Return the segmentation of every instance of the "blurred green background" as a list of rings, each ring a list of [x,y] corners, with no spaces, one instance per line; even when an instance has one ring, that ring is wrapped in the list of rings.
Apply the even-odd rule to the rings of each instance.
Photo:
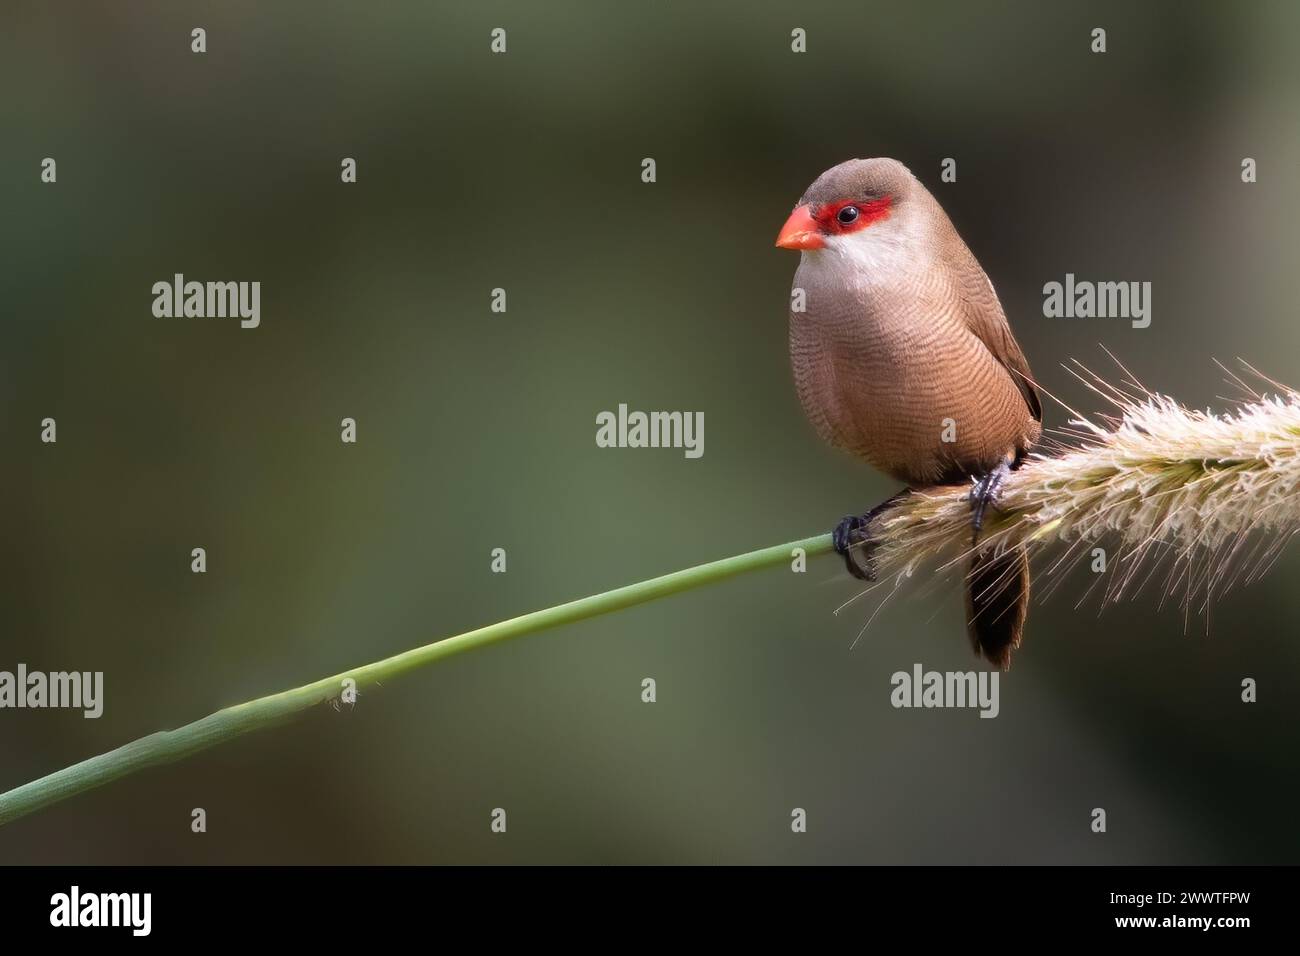
[[[716,557],[820,532],[896,490],[890,481],[821,443],[799,411],[788,368],[785,308],[796,259],[771,245],[794,200],[822,169],[852,156],[897,156],[935,192],[992,278],[1039,380],[1060,399],[1089,412],[1099,404],[1060,367],[1072,358],[1113,376],[1104,344],[1148,384],[1202,408],[1232,394],[1212,360],[1244,357],[1284,382],[1300,383],[1295,297],[1300,101],[1296,5],[1287,3],[521,3],[6,3],[0,40],[1,357],[0,668],[104,670],[108,704],[97,722],[68,711],[0,711],[0,790],[141,736],[458,631]],[[365,693],[353,711],[320,708],[298,720],[82,796],[0,830],[0,862],[1293,863],[1298,856],[1299,554],[1292,548],[1268,577],[1188,619],[1153,588],[1101,615],[1086,568],[1032,612],[1026,644],[1001,689],[1001,715],[891,709],[889,675],[899,668],[972,669],[957,582],[908,585],[849,651],[877,598],[831,613],[857,590],[833,559],[757,575],[463,657]],[[617,406],[704,411],[706,454],[596,448],[594,415]],[[196,279],[262,281],[262,323],[152,318],[150,285],[177,272]],[[1043,319],[1041,286],[1064,276],[1153,282],[1154,322]],[[341,157],[358,159],[359,183],[339,184]],[[489,30],[508,29],[508,54],[489,54]],[[58,445],[38,442],[43,417],[58,419]],[[38,182],[44,156],[58,159],[58,185]],[[508,549],[508,574],[489,573],[491,548]],[[509,833],[489,833],[491,808],[507,808]],[[359,421],[358,444],[339,443],[342,417]],[[1108,809],[1109,833],[1090,833],[1091,808]],[[209,833],[190,833],[190,808],[207,809]],[[1108,29],[1108,53],[1088,51],[1093,26]],[[1259,680],[1258,704],[1238,700],[1244,676]],[[941,158],[957,158],[958,182],[939,183]],[[194,546],[208,549],[208,574],[188,570]],[[192,27],[208,30],[207,55],[190,53]],[[1239,181],[1244,156],[1258,159],[1259,183]],[[790,53],[792,28],[807,29],[809,53]],[[789,832],[794,806],[808,810],[808,833]],[[644,676],[658,680],[658,703],[640,703]],[[496,286],[509,292],[505,316],[488,310]],[[639,181],[645,156],[657,159],[658,183]]]

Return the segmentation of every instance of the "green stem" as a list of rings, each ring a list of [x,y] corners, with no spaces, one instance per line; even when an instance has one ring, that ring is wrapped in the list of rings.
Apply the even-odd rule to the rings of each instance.
[[[0,826],[11,821],[144,768],[178,760],[219,743],[263,727],[340,695],[344,679],[352,679],[358,688],[380,682],[467,651],[550,628],[606,614],[792,560],[792,549],[802,548],[808,557],[832,551],[831,535],[820,535],[715,561],[537,611],[448,638],[293,689],[230,707],[174,730],[155,733],[0,794]]]

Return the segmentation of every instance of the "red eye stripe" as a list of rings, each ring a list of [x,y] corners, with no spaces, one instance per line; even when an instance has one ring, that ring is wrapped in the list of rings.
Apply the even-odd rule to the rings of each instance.
[[[848,199],[825,204],[816,211],[814,217],[823,232],[831,235],[852,233],[862,229],[889,216],[893,197],[886,196],[878,199],[863,201]],[[853,222],[845,224],[838,219],[839,211],[848,206],[857,207],[859,214]]]

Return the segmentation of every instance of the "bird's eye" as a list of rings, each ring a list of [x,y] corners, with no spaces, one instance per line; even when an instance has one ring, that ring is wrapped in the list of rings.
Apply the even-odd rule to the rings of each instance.
[[[857,206],[849,205],[840,209],[836,217],[840,223],[846,225],[851,224],[858,218],[859,212]]]

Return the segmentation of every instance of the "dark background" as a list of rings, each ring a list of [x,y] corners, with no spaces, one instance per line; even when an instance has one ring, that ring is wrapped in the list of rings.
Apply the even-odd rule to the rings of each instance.
[[[822,169],[852,156],[896,156],[933,190],[991,276],[1040,382],[1081,411],[1100,407],[1060,366],[1076,358],[1114,378],[1103,344],[1152,387],[1204,408],[1231,394],[1213,361],[1244,357],[1282,381],[1300,383],[1295,297],[1300,14],[1286,3],[521,3],[6,3],[0,33],[0,582],[0,668],[104,670],[107,710],[97,722],[72,711],[0,711],[0,790],[213,710],[492,621],[716,557],[817,533],[896,490],[886,478],[822,445],[798,409],[786,358],[786,308],[796,257],[771,245],[794,200]],[[327,709],[64,803],[0,830],[0,862],[912,862],[1235,863],[1296,861],[1300,770],[1294,748],[1300,661],[1294,548],[1265,579],[1188,618],[1155,587],[1101,615],[1086,568],[1033,610],[1026,645],[1001,686],[1001,715],[891,709],[889,675],[916,662],[941,670],[973,668],[956,582],[904,588],[849,651],[876,598],[832,614],[857,588],[830,559],[797,576],[779,569],[451,660],[366,693],[353,711]],[[705,412],[705,454],[596,448],[594,415],[618,406]],[[1153,282],[1154,322],[1043,319],[1041,287],[1064,276]],[[151,285],[178,271],[195,280],[261,280],[263,322],[153,318]],[[359,444],[339,443],[341,417],[358,419]],[[489,54],[489,30],[508,29],[508,54]],[[341,157],[358,159],[359,183],[339,183]],[[490,810],[508,809],[508,835],[489,833]],[[489,551],[508,549],[508,574],[489,573]],[[38,441],[43,417],[58,419],[58,445]],[[1244,676],[1259,680],[1259,704],[1239,702]],[[809,833],[789,832],[793,806],[808,809]],[[1107,808],[1109,833],[1089,831],[1091,808]],[[1108,53],[1089,52],[1092,27],[1108,29]],[[39,183],[44,156],[58,160],[58,184]],[[188,570],[194,546],[208,549],[208,574]],[[790,52],[791,28],[808,30],[809,53]],[[189,832],[194,806],[208,810],[209,833]],[[208,30],[208,53],[190,53],[192,27]],[[642,677],[658,680],[658,703],[640,703]],[[508,314],[488,310],[495,286],[508,289]],[[1240,182],[1244,156],[1258,160],[1259,183]],[[957,159],[957,183],[939,182],[941,159]],[[658,160],[658,183],[639,181],[645,156]]]

